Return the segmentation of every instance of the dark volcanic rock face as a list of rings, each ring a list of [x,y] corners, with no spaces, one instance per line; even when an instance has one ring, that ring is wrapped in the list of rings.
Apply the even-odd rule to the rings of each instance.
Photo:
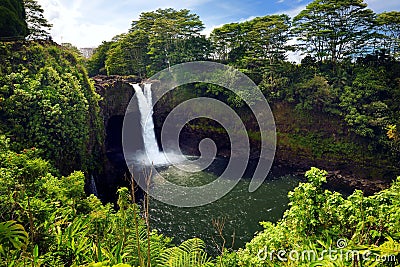
[[[123,77],[117,76],[96,76],[92,78],[95,82],[96,92],[102,97],[102,101],[100,101],[100,106],[106,127],[107,127],[108,121],[112,116],[124,116],[129,103],[134,94],[134,91],[132,87],[129,83],[137,83],[142,81],[137,78],[124,79]]]
[[[125,161],[122,148],[122,130],[125,114],[128,106],[134,94],[134,90],[129,83],[138,83],[142,81],[137,78],[126,78],[118,76],[94,76],[96,92],[103,98],[100,104],[105,130],[105,135],[103,149],[103,164],[104,168],[103,172],[97,180],[97,186],[101,199],[106,202],[115,202],[117,189],[122,186],[130,186],[128,181],[129,173]],[[132,114],[129,119],[133,121],[137,128],[132,134],[132,138],[137,142],[139,147],[143,143],[140,126],[140,115],[138,110],[133,110]],[[131,106],[137,108],[137,103]]]

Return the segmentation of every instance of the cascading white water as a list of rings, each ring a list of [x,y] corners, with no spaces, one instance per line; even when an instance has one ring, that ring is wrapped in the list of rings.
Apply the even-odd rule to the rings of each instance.
[[[99,196],[98,193],[95,180],[94,179],[93,175],[91,175],[88,185],[88,188],[89,194],[93,194],[95,196]]]
[[[154,128],[154,124],[152,116],[153,115],[152,98],[151,84],[144,84],[144,93],[142,89],[139,84],[131,84],[135,91],[138,100],[138,104],[141,118],[142,133],[143,137],[145,152],[146,150],[147,157],[145,157],[144,163],[158,165],[164,165],[169,163],[163,152],[160,152],[157,141],[155,135]]]
[[[151,156],[157,155],[159,153],[159,149],[155,135],[154,128],[154,124],[152,116],[153,115],[152,102],[151,84],[144,84],[144,93],[141,88],[138,84],[134,84],[133,86],[135,90],[138,101],[139,109],[141,114],[141,118],[142,132],[144,141],[144,145],[147,153]]]

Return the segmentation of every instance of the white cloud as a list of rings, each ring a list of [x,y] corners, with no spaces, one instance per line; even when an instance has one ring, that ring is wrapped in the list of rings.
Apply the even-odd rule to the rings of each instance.
[[[238,22],[240,23],[248,21],[250,21],[256,18],[258,16],[248,16],[250,17],[240,19]]]
[[[45,11],[45,16],[53,26],[51,33],[54,40],[59,43],[64,42],[68,42],[78,47],[95,47],[105,40],[109,40],[116,35],[129,31],[132,20],[138,19],[141,12],[170,7],[178,9],[186,8],[190,9],[196,6],[204,4],[212,0],[177,0],[173,2],[169,1],[162,2],[155,0],[116,0],[112,1],[102,0],[93,1],[73,0],[38,0]]]
[[[213,25],[209,27],[207,27],[200,33],[206,36],[207,37],[209,37],[211,33],[215,28],[219,28],[223,26],[225,24],[221,24],[217,25]]]
[[[290,62],[300,63],[301,61],[305,56],[302,52],[303,51],[291,51],[286,53],[287,59]],[[287,45],[295,45],[299,44],[298,40],[295,38],[291,39],[287,42]]]
[[[87,22],[91,12],[90,11],[93,6],[91,6],[81,0],[73,0],[69,2],[62,0],[39,0],[38,2],[41,4],[45,11],[45,16],[53,25],[51,32],[51,34],[54,40],[59,43],[66,42],[71,43],[79,47],[94,47],[101,43],[101,41],[109,39],[121,32],[121,29],[108,23],[104,23],[100,18],[98,23],[92,22],[94,23]]]
[[[275,14],[286,14],[290,17],[293,18],[299,14],[300,12],[306,8],[306,5],[302,5],[292,9],[279,11],[274,13]]]
[[[132,20],[138,19],[141,12],[170,7],[177,9],[187,8],[192,10],[197,7],[204,6],[208,3],[216,0],[166,0],[162,1],[156,0],[115,0],[111,1],[105,0],[88,1],[78,0],[38,0],[44,9],[46,18],[54,25],[51,32],[53,39],[57,42],[69,42],[79,47],[94,47],[100,44],[104,40],[109,40],[114,36],[128,31],[130,27]],[[209,12],[205,23],[207,26],[207,21],[215,21],[202,32],[208,36],[214,28],[222,26],[224,24],[219,24],[230,18],[232,14],[244,13],[242,7],[233,4],[233,2],[217,1],[218,11],[214,10]],[[380,12],[388,10],[400,10],[400,1],[396,0],[366,0],[369,6],[376,12]],[[287,14],[293,18],[305,8],[304,4],[295,8],[278,12],[274,12],[274,14]],[[286,0],[275,0],[275,4],[279,3],[288,2]],[[245,21],[255,18],[252,16],[239,21]],[[298,4],[302,0],[296,0]]]

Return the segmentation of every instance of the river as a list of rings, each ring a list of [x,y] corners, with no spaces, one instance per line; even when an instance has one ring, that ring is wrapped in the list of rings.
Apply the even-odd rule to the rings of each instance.
[[[150,200],[150,220],[152,229],[156,229],[161,233],[167,236],[172,237],[175,244],[179,244],[183,241],[195,237],[200,238],[206,242],[208,252],[212,254],[217,254],[216,244],[221,245],[222,241],[213,225],[212,220],[218,220],[224,223],[223,235],[226,241],[226,247],[236,249],[240,247],[244,247],[245,243],[251,240],[256,232],[262,230],[259,221],[270,221],[275,222],[282,218],[284,212],[288,207],[288,192],[296,187],[300,181],[299,177],[290,175],[280,176],[275,176],[269,175],[267,179],[259,189],[252,193],[248,192],[250,179],[241,179],[233,190],[222,198],[210,204],[199,207],[191,208],[184,208],[172,206],[153,199]],[[216,160],[212,166],[204,171],[193,173],[187,173],[173,166],[157,169],[165,179],[176,184],[190,186],[197,186],[208,183],[216,179],[219,167],[224,168],[223,161]]]

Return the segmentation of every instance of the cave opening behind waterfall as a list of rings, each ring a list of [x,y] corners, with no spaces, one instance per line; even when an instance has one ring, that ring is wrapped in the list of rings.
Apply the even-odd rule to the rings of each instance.
[[[106,150],[109,154],[109,152],[114,153],[122,153],[123,149],[122,148],[122,131],[124,116],[120,116],[119,115],[115,116],[112,116],[108,121],[106,131]]]
[[[105,135],[105,141],[106,163],[104,167],[104,176],[99,183],[99,187],[98,185],[101,200],[106,203],[116,203],[117,199],[117,189],[123,187],[131,188],[130,179],[130,174],[125,160],[124,151],[122,143],[123,135],[123,126],[124,120],[128,120],[130,125],[128,128],[129,136],[128,140],[125,140],[129,148],[128,151],[128,155],[144,149],[143,139],[141,133],[140,116],[139,112],[133,112],[127,115],[112,115],[106,122]],[[140,188],[136,186],[137,201],[143,198],[143,192]]]
[[[106,131],[105,142],[105,150],[107,159],[105,167],[105,176],[100,183],[100,188],[101,198],[103,202],[110,202],[115,204],[117,200],[117,192],[118,188],[123,187],[128,187],[129,189],[129,184],[125,178],[128,172],[123,153],[122,142],[122,130],[123,126],[124,116],[120,115],[115,115],[107,119],[105,133]]]

